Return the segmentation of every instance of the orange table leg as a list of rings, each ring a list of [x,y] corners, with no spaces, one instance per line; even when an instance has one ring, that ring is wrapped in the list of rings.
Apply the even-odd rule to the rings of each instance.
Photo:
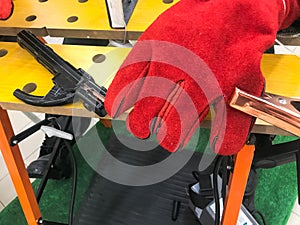
[[[242,149],[236,156],[234,166],[234,170],[229,183],[229,192],[227,198],[225,202],[225,206],[222,219],[222,225],[236,225],[243,198],[246,187],[249,174],[251,167],[255,149],[254,145],[245,145]]]
[[[11,147],[8,141],[13,135],[13,131],[7,112],[0,107],[0,148],[2,152],[3,157],[5,161],[12,180],[14,185],[21,205],[27,221],[29,225],[36,225],[38,224],[37,220],[41,218],[40,210],[33,190],[25,167],[23,159],[18,146]]]

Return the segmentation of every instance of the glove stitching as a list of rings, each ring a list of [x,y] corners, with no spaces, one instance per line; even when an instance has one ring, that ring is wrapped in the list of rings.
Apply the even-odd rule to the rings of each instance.
[[[199,121],[203,121],[203,118],[205,118],[209,112],[210,107],[208,106],[204,108],[203,111],[202,111],[194,122],[190,129],[187,133],[186,137],[182,140],[182,144],[180,145],[186,146],[188,143],[190,139],[194,134],[194,132],[197,128],[201,122]]]
[[[184,81],[179,81],[172,92],[170,94],[167,98],[164,105],[161,110],[158,114],[158,118],[155,123],[153,127],[153,131],[156,133],[158,133],[158,131],[161,126],[161,122],[165,117],[165,120],[167,120],[166,118],[172,109],[176,102],[176,101],[184,90]]]

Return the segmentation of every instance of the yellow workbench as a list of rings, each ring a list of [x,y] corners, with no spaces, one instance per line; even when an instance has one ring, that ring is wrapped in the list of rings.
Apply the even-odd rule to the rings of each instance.
[[[12,148],[7,141],[12,137],[13,131],[6,110],[15,110],[69,115],[90,116],[95,116],[95,114],[89,112],[79,103],[72,104],[58,107],[38,107],[25,104],[13,96],[13,91],[17,88],[21,89],[29,83],[35,83],[38,88],[31,94],[38,95],[45,95],[53,85],[51,78],[54,77],[25,50],[19,47],[17,43],[8,43],[0,42],[0,73],[1,77],[0,88],[0,148],[16,190],[26,218],[29,225],[37,225],[37,220],[41,217],[41,213],[37,204],[20,151],[17,145]],[[103,85],[107,87],[113,78],[116,71],[130,50],[131,49],[123,49],[107,47],[84,46],[50,45],[58,54],[77,68],[81,67],[91,74],[99,85]],[[263,55],[261,68],[266,78],[266,91],[272,93],[290,97],[300,96],[300,78],[299,74],[300,68],[300,58],[290,55]],[[254,149],[254,147],[246,146],[237,154],[235,166],[235,172],[231,181],[231,186],[227,202],[223,216],[223,225],[232,225],[232,221],[236,219],[244,192],[248,174],[251,165]],[[258,121],[254,128],[254,132],[273,134],[287,134],[284,131],[271,125]]]
[[[3,77],[0,84],[0,106],[5,109],[56,114],[84,116],[95,116],[95,114],[89,112],[78,103],[68,106],[46,107],[38,107],[28,105],[15,98],[12,94],[16,88],[22,89],[26,84],[33,83],[37,84],[37,89],[31,94],[43,96],[50,90],[53,85],[52,79],[53,75],[49,72],[41,65],[25,50],[15,43],[10,43],[0,42],[0,53],[7,51],[7,54],[0,58],[1,67],[0,68],[0,73]],[[50,45],[62,58],[71,63],[77,68],[82,68],[91,74],[95,79],[99,85],[109,86],[114,74],[131,49],[123,48],[106,47],[90,46],[59,45]],[[282,55],[264,54],[262,61],[262,70],[266,78],[266,92],[268,92],[284,96],[300,96],[300,78],[298,74],[300,70],[300,58],[292,55]],[[259,120],[254,128],[254,132],[261,133],[287,135],[287,132]],[[101,54],[105,56],[105,61],[97,63],[97,57],[101,58]]]
[[[76,1],[64,0],[37,0],[33,1],[25,0],[14,0],[14,13],[7,21],[0,21],[0,34],[15,36],[20,30],[27,29],[40,36],[45,36],[77,38],[124,39],[126,32],[126,38],[133,40],[138,38],[141,34],[160,14],[179,0],[167,4],[160,0],[139,0],[125,30],[121,29],[112,29],[109,25],[108,16],[104,0],[80,0]],[[38,225],[37,220],[42,217],[33,191],[28,176],[18,145],[11,147],[7,141],[14,135],[6,110],[17,110],[31,112],[41,112],[45,113],[93,117],[97,115],[88,111],[79,103],[56,107],[39,107],[27,105],[14,97],[12,93],[17,88],[21,89],[30,83],[35,83],[38,88],[31,94],[38,95],[45,95],[53,85],[51,80],[53,76],[28,53],[15,43],[6,43],[0,42],[0,73],[1,77],[0,88],[0,148],[12,179],[26,218],[29,225]],[[99,85],[108,86],[114,74],[130,50],[104,47],[50,45],[58,54],[77,68],[81,67],[93,76]],[[300,59],[295,56],[281,55],[264,55],[261,68],[266,78],[266,91],[276,94],[291,97],[300,96],[299,74],[300,68]],[[252,147],[246,147],[236,155],[235,169],[243,172],[233,176],[230,191],[229,197],[241,200],[244,193],[244,187],[239,185],[246,182],[254,151]],[[253,132],[272,134],[289,135],[287,132],[258,120],[253,128]],[[229,204],[230,200],[226,203],[231,207],[225,209],[223,225],[232,225],[232,219],[236,219],[240,204],[235,200]],[[105,61],[100,60],[105,55]]]
[[[125,33],[125,29],[112,29],[109,24],[108,14],[106,9],[105,0],[76,0],[72,1],[68,0],[53,0],[49,1],[39,0],[32,1],[24,0],[14,0],[14,11],[12,16],[6,21],[0,21],[0,34],[14,36],[20,31],[25,28],[40,36],[46,36],[82,38],[113,39],[119,39],[123,40]],[[135,8],[126,28],[126,37],[130,40],[136,40],[141,34],[160,14],[179,0],[174,0],[174,2],[166,4],[161,0],[139,0]]]

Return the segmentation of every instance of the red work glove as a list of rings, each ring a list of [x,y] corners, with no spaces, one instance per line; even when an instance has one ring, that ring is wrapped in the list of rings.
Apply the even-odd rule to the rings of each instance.
[[[13,10],[13,4],[12,0],[0,0],[0,20],[4,20],[8,19],[11,15]]]
[[[291,24],[300,14],[298,0],[262,0],[258,1],[248,0],[182,0],[162,14],[142,35],[119,70],[108,90],[105,102],[105,107],[109,115],[115,117],[134,106],[127,120],[127,126],[134,135],[140,138],[146,138],[152,133],[156,134],[161,146],[172,152],[185,146],[193,133],[207,114],[210,104],[215,112],[211,133],[211,145],[213,150],[222,155],[229,155],[237,153],[245,143],[252,123],[252,117],[229,107],[228,103],[236,87],[256,96],[260,96],[263,91],[265,81],[260,69],[261,54],[273,44],[278,30]]]

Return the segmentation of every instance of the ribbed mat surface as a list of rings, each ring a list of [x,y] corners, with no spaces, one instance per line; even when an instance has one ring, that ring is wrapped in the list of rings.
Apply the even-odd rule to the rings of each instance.
[[[199,225],[199,224],[192,212],[188,207],[188,199],[186,193],[187,186],[195,181],[191,173],[192,171],[197,169],[201,156],[199,153],[194,153],[193,157],[184,167],[172,177],[162,182],[152,185],[136,187],[137,186],[127,186],[112,182],[97,174],[94,177],[83,201],[76,215],[75,221],[74,225],[170,225],[174,224],[187,225]],[[159,147],[151,151],[141,152],[128,149],[118,142],[115,136],[110,142],[109,152],[119,160],[134,165],[150,165],[166,158],[170,154]],[[172,220],[173,200],[180,202],[179,214],[176,220]]]

